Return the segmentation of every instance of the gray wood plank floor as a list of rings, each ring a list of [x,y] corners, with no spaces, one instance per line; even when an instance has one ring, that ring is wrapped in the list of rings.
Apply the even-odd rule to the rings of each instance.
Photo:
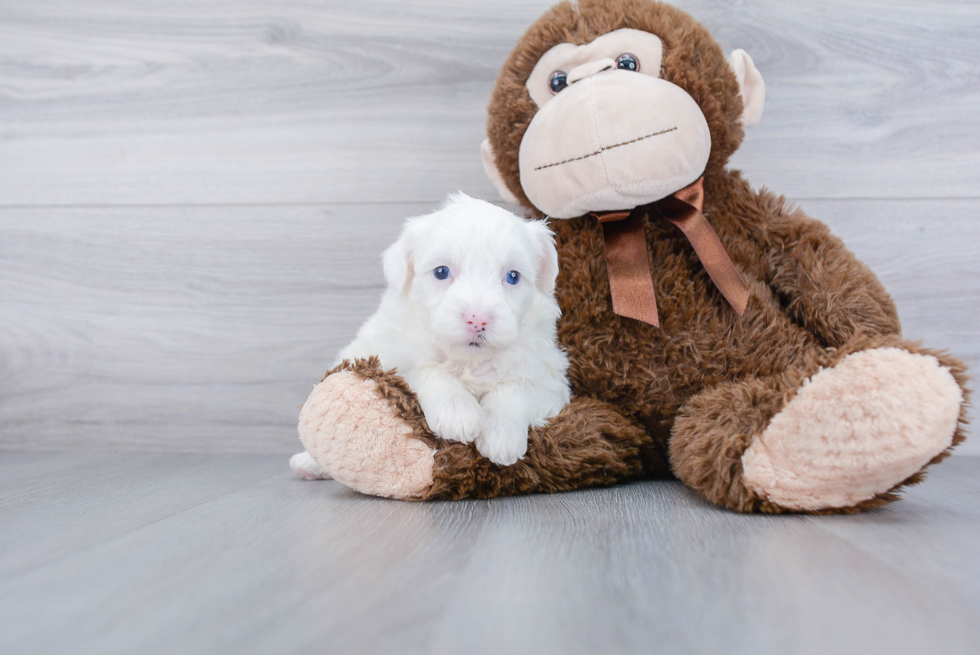
[[[709,506],[676,482],[650,482],[560,495],[449,503],[403,503],[361,496],[333,482],[305,482],[292,478],[282,457],[266,455],[94,454],[5,453],[0,458],[0,617],[0,653],[203,653],[207,652],[456,653],[976,653],[980,648],[980,458],[960,456],[942,464],[901,502],[857,517],[738,516]]]

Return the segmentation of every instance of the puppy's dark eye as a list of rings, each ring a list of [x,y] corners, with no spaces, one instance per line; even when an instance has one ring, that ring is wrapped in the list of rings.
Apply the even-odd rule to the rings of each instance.
[[[514,270],[507,272],[505,278],[507,283],[512,285],[516,285],[520,282],[521,277],[520,273]]]
[[[451,273],[449,268],[445,266],[439,266],[434,269],[433,273],[435,278],[439,280],[444,280],[448,278]]]
[[[634,72],[639,72],[639,61],[634,55],[627,53],[623,53],[617,60],[617,68]]]
[[[567,76],[565,72],[561,71],[556,71],[552,73],[549,84],[552,93],[556,94],[563,90],[567,85]]]

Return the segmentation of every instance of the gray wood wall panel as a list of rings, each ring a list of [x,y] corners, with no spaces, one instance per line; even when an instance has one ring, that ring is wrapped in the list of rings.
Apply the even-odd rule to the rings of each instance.
[[[382,285],[379,261],[381,250],[394,239],[405,215],[431,211],[433,203],[360,205],[71,208],[0,208],[0,388],[0,448],[97,448],[175,451],[289,452],[297,446],[295,423],[300,404],[339,350],[375,308]],[[896,298],[907,336],[952,351],[980,369],[980,346],[976,337],[980,317],[978,200],[804,200],[803,209],[827,222],[877,272]],[[968,441],[964,452],[980,452]]]
[[[0,198],[6,204],[138,204],[368,201],[433,201],[455,187],[489,194],[476,153],[484,132],[485,107],[496,72],[515,40],[552,0],[299,2],[295,1],[166,0],[136,3],[119,0],[6,2],[0,5]],[[746,47],[768,80],[768,112],[735,159],[752,180],[796,197],[975,197],[980,179],[980,134],[973,116],[980,101],[980,40],[980,3],[832,0],[821,2],[691,0],[678,3],[711,27],[725,48]]]
[[[332,357],[374,307],[380,288],[378,255],[396,233],[402,217],[429,210],[452,189],[494,198],[476,156],[493,79],[516,38],[550,4],[550,0],[323,1],[189,0],[0,1],[0,449],[98,448],[170,451],[290,452],[296,445],[294,425],[300,403]],[[881,276],[899,304],[907,334],[980,365],[980,316],[977,211],[980,207],[980,136],[975,117],[980,101],[980,4],[969,2],[804,2],[694,0],[677,3],[703,21],[727,48],[749,49],[768,82],[767,112],[733,160],[753,182],[800,199],[811,214],[828,222]]]
[[[407,208],[402,204],[358,205],[325,208],[289,206],[36,209],[0,209],[0,299],[7,319],[0,323],[2,444],[7,447],[103,447],[136,449],[266,451],[296,448],[295,419],[306,394],[377,304],[381,289],[380,244],[393,241]]]

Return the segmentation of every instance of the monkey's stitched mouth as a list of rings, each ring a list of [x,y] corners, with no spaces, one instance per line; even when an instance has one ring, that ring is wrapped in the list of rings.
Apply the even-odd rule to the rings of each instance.
[[[678,130],[676,126],[668,129],[652,133],[626,141],[608,146],[602,146],[599,150],[577,157],[558,162],[552,163],[534,168],[535,171],[557,166],[572,162],[582,160],[600,154],[605,151],[634,143],[653,137],[669,133]]]

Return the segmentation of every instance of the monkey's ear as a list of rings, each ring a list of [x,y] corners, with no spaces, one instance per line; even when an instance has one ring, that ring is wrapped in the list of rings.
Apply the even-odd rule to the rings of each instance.
[[[537,276],[536,287],[543,293],[550,295],[554,293],[556,285],[556,281],[559,271],[558,255],[554,241],[554,234],[545,222],[540,220],[528,220],[526,225],[536,243],[537,267]]]
[[[484,139],[480,147],[485,173],[504,201],[517,204],[519,202],[512,192],[508,189],[496,165],[494,155],[488,139]]]
[[[382,256],[383,272],[387,287],[385,292],[396,297],[405,293],[412,278],[414,271],[412,256],[414,232],[412,221],[409,221],[396,242],[386,249]]]
[[[764,80],[748,53],[741,49],[736,49],[729,56],[729,64],[737,78],[744,107],[741,119],[745,127],[754,126],[760,122],[765,102],[766,93]]]

